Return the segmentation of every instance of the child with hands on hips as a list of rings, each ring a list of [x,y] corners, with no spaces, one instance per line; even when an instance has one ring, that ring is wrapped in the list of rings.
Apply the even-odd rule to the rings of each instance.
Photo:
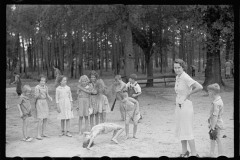
[[[124,107],[126,117],[125,122],[126,139],[130,138],[129,137],[129,123],[132,122],[133,122],[134,125],[133,130],[133,138],[136,138],[136,134],[137,130],[138,121],[140,118],[139,105],[138,101],[131,97],[128,97],[128,94],[126,90],[121,93],[122,101],[123,105],[123,109]]]
[[[209,126],[208,126],[210,130],[210,136],[212,131],[213,132],[217,133],[215,138],[210,137],[211,141],[210,156],[213,157],[214,155],[215,145],[216,141],[218,145],[218,156],[222,156],[223,154],[223,148],[220,135],[220,132],[223,128],[223,122],[222,118],[223,110],[223,102],[219,94],[220,92],[220,86],[216,83],[209,85],[207,88],[209,95],[213,100],[210,112],[210,115],[208,119]]]
[[[31,87],[28,85],[24,85],[22,89],[22,94],[20,96],[19,101],[17,105],[17,106],[19,110],[20,116],[23,120],[23,129],[22,127],[23,135],[23,141],[28,142],[32,141],[33,139],[28,136],[27,127],[28,129],[28,118],[32,116],[31,113],[31,104],[29,98],[29,97],[31,93]]]
[[[60,136],[67,135],[65,136],[71,137],[73,137],[72,136],[69,131],[70,127],[70,119],[74,117],[73,114],[73,104],[72,95],[70,87],[66,85],[67,81],[67,77],[62,75],[58,77],[58,83],[60,84],[56,89],[56,94],[57,112],[59,113],[57,117],[57,119],[60,119],[61,121],[61,133],[58,135]],[[64,131],[65,125],[65,121],[66,123],[66,132]]]
[[[91,85],[89,85],[90,80],[89,79],[86,75],[82,75],[79,80],[78,91],[77,89],[78,99],[78,105],[77,109],[79,118],[79,134],[82,134],[82,130],[83,116],[85,120],[85,131],[89,131],[89,127],[88,116],[93,113],[89,113],[89,111],[93,111],[90,105],[90,95],[93,93],[97,94],[96,93],[96,92]]]
[[[117,139],[120,134],[124,131],[124,127],[113,123],[100,123],[102,124],[95,125],[91,130],[91,132],[85,132],[83,133],[85,138],[87,139],[85,141],[84,139],[83,146],[85,148],[90,149],[90,148],[93,144],[94,139],[100,134],[102,133],[106,134],[112,132],[113,130],[113,134],[111,140],[112,141],[114,141],[117,145],[118,143]]]
[[[44,75],[40,75],[39,78],[39,83],[35,88],[35,97],[36,101],[35,103],[36,111],[36,115],[35,113],[37,120],[38,118],[37,133],[37,138],[38,140],[42,140],[42,137],[49,137],[49,136],[45,134],[46,129],[47,119],[49,115],[49,109],[48,104],[46,98],[47,98],[51,101],[52,101],[52,97],[50,97],[48,91],[48,87],[45,85],[47,81],[47,79]],[[40,131],[42,127],[42,134],[40,134]]]

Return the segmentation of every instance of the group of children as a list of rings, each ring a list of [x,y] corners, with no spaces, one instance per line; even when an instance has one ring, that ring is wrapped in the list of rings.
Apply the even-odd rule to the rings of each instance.
[[[110,112],[110,109],[108,99],[106,95],[106,87],[102,79],[99,79],[97,72],[93,71],[89,74],[90,80],[87,75],[82,75],[79,80],[79,84],[77,87],[78,101],[77,110],[77,114],[79,117],[79,134],[83,134],[86,139],[83,143],[83,147],[90,148],[93,144],[94,138],[101,133],[108,133],[113,131],[112,141],[118,144],[117,137],[124,131],[124,127],[113,123],[106,123],[106,114]],[[33,139],[28,136],[27,128],[28,124],[28,118],[32,116],[38,120],[37,139],[41,141],[43,137],[50,137],[45,133],[46,129],[47,120],[49,113],[49,107],[46,99],[52,101],[52,97],[48,94],[48,87],[46,86],[47,78],[41,74],[39,81],[39,83],[35,88],[34,98],[36,99],[34,107],[32,109],[29,98],[31,94],[31,87],[25,84],[22,88],[22,92],[19,98],[18,107],[20,116],[23,120],[23,141],[30,141]],[[137,126],[141,117],[138,98],[141,93],[141,88],[137,82],[137,74],[131,74],[128,82],[126,85],[122,80],[120,75],[116,75],[113,90],[116,94],[116,99],[120,101],[120,111],[121,117],[125,122],[126,139],[129,139],[129,123],[133,122],[134,125],[133,130],[133,138],[136,138]],[[56,89],[56,96],[57,110],[58,114],[57,119],[61,120],[61,131],[60,136],[65,135],[72,138],[72,136],[69,131],[70,125],[70,119],[73,118],[73,102],[71,90],[69,86],[67,86],[67,77],[62,75],[58,77],[59,86]],[[223,127],[222,115],[223,111],[223,103],[221,97],[219,96],[220,90],[219,85],[215,83],[207,87],[209,95],[213,98],[212,106],[208,120],[210,130],[217,130],[218,134],[216,140],[211,140],[211,149],[210,154],[214,155],[215,141],[218,145],[218,154],[222,156],[223,149],[220,137],[220,132]],[[90,118],[90,125],[91,129],[89,133],[88,123],[88,115]],[[85,131],[82,126],[83,118],[85,119]],[[6,102],[6,110],[8,106]],[[66,131],[65,128],[65,121],[66,123]],[[94,119],[95,116],[95,123]]]

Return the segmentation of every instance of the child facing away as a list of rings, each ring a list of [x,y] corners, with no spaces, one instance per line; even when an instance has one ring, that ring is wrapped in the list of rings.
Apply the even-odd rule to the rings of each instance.
[[[18,109],[19,109],[20,117],[22,118],[23,122],[23,129],[22,127],[23,135],[23,141],[28,142],[32,141],[33,139],[28,136],[28,130],[27,132],[28,124],[28,118],[32,116],[31,109],[31,104],[29,98],[29,97],[31,93],[31,87],[28,85],[24,85],[22,89],[22,94],[20,96],[19,101],[17,105]]]
[[[113,123],[100,123],[102,124],[95,125],[91,130],[91,132],[85,132],[83,133],[85,138],[87,139],[85,141],[84,139],[83,146],[85,148],[90,149],[90,148],[92,145],[94,140],[98,135],[102,133],[106,134],[113,131],[113,135],[112,136],[111,141],[114,141],[117,145],[118,143],[117,139],[120,134],[124,131],[124,127]]]
[[[223,121],[222,117],[223,113],[223,102],[219,94],[220,92],[220,86],[216,83],[209,85],[207,88],[209,95],[213,100],[210,112],[210,115],[208,119],[209,127],[211,133],[214,129],[217,133],[217,136],[216,140],[210,140],[211,142],[210,156],[213,157],[214,155],[215,146],[215,142],[217,142],[218,148],[218,156],[224,155],[223,154],[223,148],[221,140],[220,133],[223,128]]]
[[[139,103],[139,99],[138,98],[140,94],[141,96],[142,91],[141,93],[141,88],[139,84],[137,82],[137,75],[135,74],[131,74],[129,78],[129,81],[126,85],[126,87],[128,91],[128,96],[133,98],[137,100]],[[140,119],[142,119],[142,115],[140,113]]]
[[[73,137],[72,136],[69,131],[70,127],[70,119],[74,117],[73,114],[73,110],[72,95],[70,87],[66,85],[67,81],[67,77],[62,75],[58,77],[58,83],[60,83],[60,84],[56,89],[56,94],[57,112],[59,113],[57,117],[57,119],[60,119],[61,121],[61,133],[58,135],[60,136],[67,135],[65,136],[71,137]],[[65,125],[66,127],[66,133],[65,130]]]
[[[35,118],[39,119],[38,120],[37,131],[37,138],[38,140],[42,140],[42,137],[49,137],[46,133],[45,135],[47,120],[47,119],[49,115],[49,109],[48,104],[46,99],[48,98],[51,102],[52,101],[52,97],[50,97],[48,92],[48,88],[46,85],[47,79],[44,75],[40,75],[39,78],[39,83],[35,88],[35,100],[36,98],[35,107],[36,107],[35,110],[36,111]],[[42,130],[42,135],[41,132],[41,128]]]
[[[86,75],[82,75],[79,80],[78,91],[77,89],[78,99],[78,104],[77,111],[79,118],[79,134],[82,134],[82,130],[83,116],[85,120],[85,131],[89,131],[89,125],[88,116],[93,113],[89,113],[89,111],[93,111],[91,107],[90,109],[90,96],[92,93],[96,93],[93,89],[89,84],[90,80],[89,79]]]
[[[106,122],[106,114],[110,112],[110,108],[108,100],[109,99],[105,96],[106,86],[103,81],[102,79],[98,79],[96,83],[96,88],[98,96],[97,97],[97,105],[98,111],[100,118],[100,123],[102,123]]]
[[[124,121],[125,119],[124,109],[123,108],[122,103],[121,92],[122,94],[123,90],[126,90],[126,83],[123,82],[121,76],[122,75],[116,75],[115,77],[114,86],[114,90],[116,94],[116,101],[117,99],[120,103],[120,108],[119,106],[120,110],[121,120]]]
[[[136,134],[137,130],[138,121],[140,118],[139,105],[138,101],[131,97],[129,97],[127,91],[123,91],[121,94],[122,99],[123,107],[124,108],[126,117],[125,122],[126,139],[130,138],[129,137],[129,123],[132,122],[133,122],[134,125],[133,130],[133,138],[136,138]]]

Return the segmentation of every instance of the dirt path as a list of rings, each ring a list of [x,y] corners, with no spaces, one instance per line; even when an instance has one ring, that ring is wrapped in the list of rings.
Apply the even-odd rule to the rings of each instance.
[[[169,84],[167,88],[164,88],[163,85],[157,85],[152,88],[142,88],[143,92],[140,98],[141,107],[140,108],[143,118],[138,126],[137,139],[132,138],[125,140],[125,132],[119,136],[119,146],[110,141],[111,133],[100,135],[95,139],[95,144],[90,151],[82,147],[83,137],[78,135],[78,120],[76,114],[76,100],[74,103],[74,117],[71,121],[71,132],[73,136],[70,138],[65,136],[61,137],[58,136],[60,129],[60,121],[56,120],[57,112],[55,108],[55,102],[49,102],[50,114],[46,133],[52,137],[41,140],[34,139],[32,142],[26,142],[20,141],[22,138],[22,122],[16,107],[17,97],[15,93],[15,88],[6,88],[7,97],[6,99],[9,104],[10,108],[6,113],[6,138],[9,143],[6,146],[6,157],[13,157],[17,156],[24,157],[41,157],[45,156],[56,157],[71,157],[75,156],[88,157],[100,157],[104,156],[115,157],[129,157],[133,156],[144,157],[157,157],[161,156],[176,157],[181,153],[181,144],[174,136],[174,131],[175,127],[174,120],[174,107],[175,93],[173,89],[173,84]],[[207,120],[209,112],[211,100],[207,97],[206,92],[202,91],[192,96],[194,108],[194,129],[196,148],[200,156],[207,156],[209,152],[210,146],[207,124]],[[221,134],[227,136],[221,139],[224,146],[224,152],[227,157],[234,157],[233,121],[233,95],[233,91],[226,91],[221,94],[225,106],[223,118],[225,129]],[[115,109],[107,115],[107,122],[111,122],[123,125],[125,124],[120,120],[119,106],[117,102]],[[31,137],[36,138],[36,122],[33,118],[29,118],[29,133]],[[130,125],[130,136],[132,136],[133,125]],[[53,91],[49,94],[54,97],[55,92]],[[110,105],[112,104],[112,100],[110,100]]]

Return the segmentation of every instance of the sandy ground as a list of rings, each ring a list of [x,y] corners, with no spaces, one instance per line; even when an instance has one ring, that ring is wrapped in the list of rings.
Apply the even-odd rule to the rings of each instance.
[[[9,143],[6,146],[6,157],[14,157],[18,156],[23,157],[42,157],[46,156],[53,157],[72,157],[76,156],[85,157],[100,157],[104,156],[115,157],[129,157],[133,156],[144,157],[158,157],[162,156],[173,157],[177,157],[181,152],[181,143],[174,136],[175,123],[174,125],[175,92],[173,88],[175,83],[169,83],[165,89],[164,84],[157,84],[150,88],[142,87],[143,93],[140,98],[140,110],[143,116],[143,118],[138,126],[137,139],[131,138],[125,141],[125,131],[118,138],[119,143],[118,145],[110,141],[112,133],[99,135],[95,140],[95,144],[90,151],[82,147],[83,136],[78,135],[78,119],[76,115],[76,107],[77,101],[74,101],[74,117],[71,121],[71,132],[74,137],[58,136],[60,129],[60,122],[57,118],[57,114],[55,101],[49,102],[50,112],[46,133],[52,137],[41,140],[36,140],[37,130],[37,124],[34,118],[29,118],[29,136],[34,138],[34,140],[30,142],[25,142],[21,141],[22,137],[22,121],[19,116],[18,110],[16,106],[17,96],[15,92],[15,88],[6,88],[6,99],[10,107],[6,112],[6,138]],[[210,144],[207,125],[207,120],[209,113],[211,100],[204,91],[202,91],[192,96],[192,99],[194,107],[194,130],[196,147],[198,154],[202,157],[208,156],[210,148]],[[227,90],[221,93],[225,108],[223,117],[225,129],[222,132],[222,136],[226,134],[226,138],[221,138],[224,148],[224,153],[226,157],[234,157],[234,135],[233,106],[233,90]],[[124,122],[120,121],[119,104],[117,101],[114,110],[107,115],[107,122],[113,122],[124,126]],[[130,136],[132,136],[133,125],[131,123],[130,128]],[[54,98],[55,91],[50,91],[50,95]],[[69,86],[74,88],[74,83]],[[113,100],[109,99],[111,105]],[[52,84],[48,83],[49,88]]]

